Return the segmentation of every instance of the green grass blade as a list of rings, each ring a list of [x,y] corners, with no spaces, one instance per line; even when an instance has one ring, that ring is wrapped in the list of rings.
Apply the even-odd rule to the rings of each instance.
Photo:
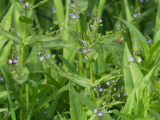
[[[158,9],[156,17],[155,32],[154,37],[154,42],[156,42],[160,40],[159,36],[160,34],[160,0],[159,1],[158,5]]]
[[[0,69],[3,75],[5,80],[6,80],[6,85],[8,96],[8,100],[11,114],[12,120],[16,120],[16,117],[14,108],[11,95],[8,85],[8,77],[7,77],[5,72],[4,71],[2,67],[0,67]]]

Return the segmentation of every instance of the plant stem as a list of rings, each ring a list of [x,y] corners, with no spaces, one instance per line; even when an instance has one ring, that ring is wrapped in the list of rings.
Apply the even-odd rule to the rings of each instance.
[[[79,53],[79,62],[80,70],[80,74],[84,76],[84,72],[83,69],[84,65],[83,64],[83,59],[82,61],[83,57],[83,54],[81,53]],[[80,18],[78,21],[78,32],[82,32],[81,27]]]
[[[26,119],[26,115],[24,105],[23,92],[23,88],[21,83],[19,89],[20,95],[21,105],[20,118],[20,119],[25,120]],[[21,53],[20,62],[20,66],[22,70],[23,73],[24,61],[24,51],[25,47],[26,46],[22,45]],[[25,23],[24,33],[23,40],[23,44],[25,42],[27,29],[27,23]],[[28,91],[25,92],[27,93],[26,96],[28,93]],[[27,85],[26,86],[27,88]]]
[[[92,85],[94,81],[93,78],[92,65],[91,61],[89,62],[90,70],[90,78],[91,82],[90,80],[91,84]],[[94,94],[94,89],[95,88],[91,87],[91,91],[92,97],[94,102],[96,103],[95,92]],[[89,53],[89,61],[91,58],[91,53]]]

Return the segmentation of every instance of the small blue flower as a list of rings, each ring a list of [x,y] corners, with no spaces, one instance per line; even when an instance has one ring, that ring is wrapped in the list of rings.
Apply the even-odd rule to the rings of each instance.
[[[110,85],[110,81],[109,81],[105,83],[108,85]]]
[[[40,58],[41,62],[44,58],[42,55]]]
[[[132,57],[128,58],[131,60],[129,61],[134,61],[134,58]]]
[[[151,42],[151,40],[148,40],[149,45]]]
[[[137,46],[138,45],[134,45],[135,49]]]
[[[47,54],[47,58],[51,57],[49,56],[51,55]]]
[[[94,28],[96,27],[93,25],[90,26],[92,30]]]
[[[139,57],[138,62],[141,62],[142,60],[142,58],[140,58]]]
[[[103,113],[106,113],[106,110],[104,108]]]
[[[91,50],[89,48],[87,52],[90,52]]]
[[[0,77],[0,81],[4,80],[3,79],[3,77]]]
[[[12,63],[12,59],[9,59],[8,61],[11,65]]]
[[[101,116],[102,116],[102,112],[100,112],[96,115]]]
[[[118,98],[120,98],[120,94],[118,94]]]
[[[133,38],[132,41],[135,41],[135,38]]]
[[[113,82],[115,82],[115,80],[110,81]]]
[[[14,58],[13,63],[16,63],[18,61],[15,59]]]
[[[27,2],[25,2],[24,5],[27,6],[30,4]]]
[[[68,3],[70,3],[70,0],[68,0]]]
[[[94,91],[96,91],[96,88],[94,88]]]
[[[135,14],[133,14],[133,17],[136,18],[138,16],[135,12]]]
[[[53,5],[52,10],[53,11],[51,12],[56,13],[55,7]]]
[[[103,88],[99,88],[99,91],[102,92],[103,90]]]
[[[74,3],[73,4],[72,2],[71,7],[74,7]]]
[[[18,61],[20,58],[18,55],[17,57]]]
[[[125,93],[123,93],[123,96],[127,96],[127,94]]]
[[[86,49],[83,49],[82,53],[85,53],[83,54],[87,53],[87,50]]]
[[[19,37],[19,33],[15,33],[18,35]]]
[[[97,21],[102,22],[102,20],[100,19]]]
[[[80,50],[80,47],[78,47],[78,50]]]
[[[143,0],[140,0],[141,3],[143,3]]]
[[[87,42],[86,41],[83,41],[81,42],[85,45]]]
[[[97,109],[94,109],[94,113],[97,113]]]
[[[72,19],[77,18],[75,17],[77,16],[72,13],[70,13],[71,18],[74,18]]]

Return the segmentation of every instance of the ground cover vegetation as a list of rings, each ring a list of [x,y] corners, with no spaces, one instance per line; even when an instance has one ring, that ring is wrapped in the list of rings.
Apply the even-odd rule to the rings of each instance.
[[[160,0],[1,0],[0,3],[0,120],[160,120],[160,67]]]

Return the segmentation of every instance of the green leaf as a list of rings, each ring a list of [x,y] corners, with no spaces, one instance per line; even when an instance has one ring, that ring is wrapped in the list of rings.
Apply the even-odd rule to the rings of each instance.
[[[148,58],[149,63],[151,64],[153,60],[154,59],[157,52],[160,52],[158,51],[160,44],[160,40],[158,41],[152,45],[152,46],[149,51]]]
[[[138,67],[136,63],[134,63],[134,62],[130,64],[129,67],[123,69],[124,77],[125,88],[128,96],[129,95],[130,95],[133,89],[136,88],[137,90],[141,88],[140,86],[144,86],[143,77],[143,75],[141,71]],[[129,57],[131,57],[131,55],[128,48],[127,44],[125,44],[124,54],[123,61],[123,65],[125,66],[130,62]],[[141,93],[143,92],[138,93],[138,90],[136,94],[139,95],[143,94]],[[138,95],[137,98],[138,100]]]
[[[38,86],[36,82],[32,80],[26,80],[31,83],[32,83],[33,87],[34,85],[34,90],[33,97],[30,108],[29,107],[29,112],[27,116],[27,119],[30,120],[33,113],[36,102],[37,97],[38,93]]]
[[[149,109],[149,112],[155,117],[159,120],[160,120],[160,114],[155,111],[151,109]]]
[[[79,14],[85,11],[86,9],[87,11],[88,5],[88,0],[78,0],[78,3],[79,7],[77,13],[78,14]]]
[[[70,47],[76,46],[70,42],[57,40],[54,40],[54,41],[42,44],[42,47],[46,48],[50,48],[55,49],[55,48],[60,49],[67,47],[65,48]]]
[[[123,113],[127,114],[131,114],[132,112],[133,107],[134,103],[134,98],[136,90],[137,89],[133,89],[131,93],[130,93],[126,103],[123,110]]]
[[[30,36],[27,38],[26,39],[25,43],[24,44],[25,46],[31,44],[35,43],[36,42],[50,42],[56,40],[60,39],[59,38],[59,36],[57,37],[47,36],[45,37],[41,36],[43,37],[39,36],[35,35],[36,36]]]
[[[19,19],[19,21],[23,23],[32,24],[33,22],[33,20],[32,19],[25,16],[20,16]]]
[[[75,96],[87,106],[90,110],[94,112],[94,109],[97,109],[97,105],[86,97],[85,97],[81,94],[72,89],[68,87],[66,87],[71,93],[72,94]]]
[[[14,35],[6,31],[0,31],[0,35],[1,35],[9,39],[10,39],[19,44],[22,45],[22,39],[21,38],[17,38],[17,35]]]
[[[132,114],[132,115],[122,113],[117,110],[113,110],[113,113],[117,115],[125,120],[135,120],[135,119],[139,117],[137,116]]]
[[[71,93],[69,93],[70,103],[70,111],[71,119],[76,120],[87,120],[87,116],[86,116],[81,104],[81,101],[75,96]],[[70,88],[74,91],[73,85],[71,87],[73,88]],[[70,84],[72,84],[71,82]]]
[[[49,1],[50,0],[44,0],[40,2],[30,8],[31,9],[33,9],[42,5]]]
[[[8,95],[7,91],[1,91],[0,94],[0,99],[2,99],[4,97],[8,96]]]
[[[62,76],[67,78],[72,81],[83,87],[90,87],[91,86],[90,81],[89,79],[80,75],[71,73],[66,73],[58,71],[58,74]]]

